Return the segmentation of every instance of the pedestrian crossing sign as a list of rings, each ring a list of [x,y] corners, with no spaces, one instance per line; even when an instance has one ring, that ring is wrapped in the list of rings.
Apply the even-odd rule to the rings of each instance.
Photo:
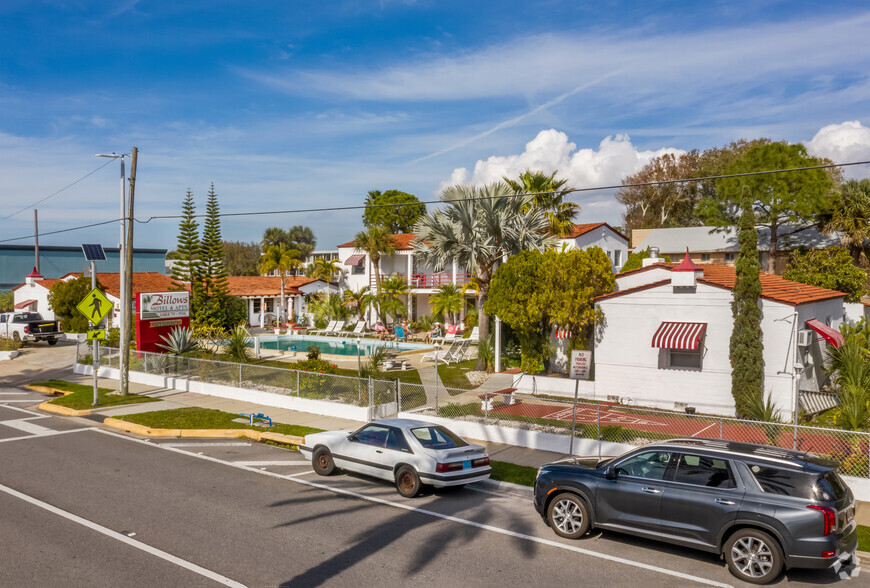
[[[87,295],[76,307],[89,321],[95,325],[100,324],[103,320],[112,310],[114,305],[109,300],[103,292],[97,288],[93,288]]]
[[[101,341],[106,339],[106,332],[103,330],[88,330],[87,333],[86,339],[90,341],[95,340]]]

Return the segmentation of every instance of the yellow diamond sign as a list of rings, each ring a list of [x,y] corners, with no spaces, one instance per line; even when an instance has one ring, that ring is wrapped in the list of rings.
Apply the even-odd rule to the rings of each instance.
[[[76,307],[85,317],[95,325],[101,323],[106,316],[112,311],[113,305],[102,291],[97,288],[93,288],[87,295]]]

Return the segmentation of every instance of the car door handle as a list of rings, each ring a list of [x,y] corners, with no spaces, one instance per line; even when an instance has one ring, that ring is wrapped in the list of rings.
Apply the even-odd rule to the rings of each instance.
[[[376,450],[376,453],[381,454],[384,452],[381,450]]]
[[[724,505],[728,505],[730,506],[735,505],[735,502],[731,500],[723,499],[719,498],[714,501],[718,504]]]
[[[642,490],[643,492],[653,494],[660,494],[662,491],[658,489],[647,487],[643,487]]]

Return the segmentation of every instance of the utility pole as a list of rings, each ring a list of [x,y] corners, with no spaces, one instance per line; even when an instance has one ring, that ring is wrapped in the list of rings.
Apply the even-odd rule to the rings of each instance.
[[[38,225],[38,210],[34,208],[34,223],[35,245],[35,267],[38,274],[40,272],[39,255]]]
[[[123,328],[121,336],[120,392],[122,396],[129,394],[129,356],[131,344],[130,329],[132,322],[132,296],[134,295],[132,283],[133,271],[133,237],[134,197],[138,148],[132,148],[129,196],[127,210],[126,235],[124,251],[126,258],[123,277],[126,294],[122,302]]]

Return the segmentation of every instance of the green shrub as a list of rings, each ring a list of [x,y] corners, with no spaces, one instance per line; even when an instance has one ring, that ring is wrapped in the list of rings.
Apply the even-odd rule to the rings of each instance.
[[[338,370],[337,365],[329,362],[328,361],[315,358],[296,362],[293,366],[295,369],[303,371],[323,373],[332,374],[336,374]]]
[[[315,344],[310,344],[307,349],[307,356],[309,360],[319,360],[321,353],[321,349]]]

